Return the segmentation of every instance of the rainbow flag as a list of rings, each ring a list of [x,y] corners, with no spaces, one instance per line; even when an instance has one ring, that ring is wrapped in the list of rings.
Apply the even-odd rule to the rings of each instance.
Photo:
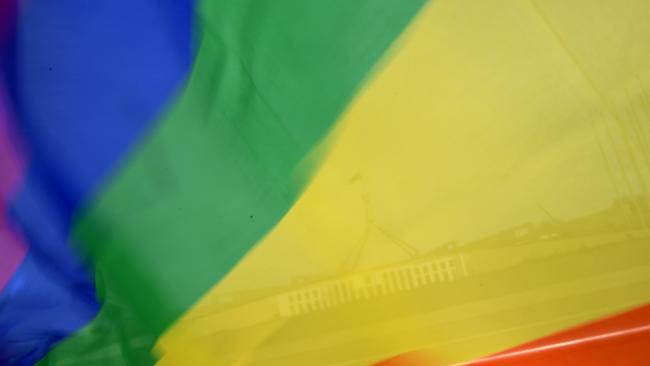
[[[26,1],[0,0],[0,364],[52,366],[211,365],[263,366],[444,365],[647,365],[650,361],[650,27],[650,3],[645,0],[400,0],[194,0]]]

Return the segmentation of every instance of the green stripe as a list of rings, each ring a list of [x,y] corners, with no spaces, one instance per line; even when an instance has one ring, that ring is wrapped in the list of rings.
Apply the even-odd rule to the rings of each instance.
[[[317,1],[295,0],[205,1],[199,15],[203,33],[195,64],[185,92],[175,107],[107,187],[101,197],[77,220],[75,234],[103,269],[114,290],[155,334],[160,334],[207,290],[223,277],[251,247],[276,224],[296,200],[303,184],[295,179],[295,167],[328,132],[373,65],[423,4],[424,0],[339,0]]]

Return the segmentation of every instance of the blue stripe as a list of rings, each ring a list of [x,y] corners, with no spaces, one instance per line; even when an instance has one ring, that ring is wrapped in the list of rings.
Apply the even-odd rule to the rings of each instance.
[[[0,299],[0,364],[24,366],[32,365],[44,356],[53,344],[83,326],[95,316],[98,306],[94,299],[80,294],[85,289],[79,288],[58,276],[53,276],[47,260],[43,260],[33,253],[28,253],[19,269],[5,288]]]
[[[11,59],[3,59],[23,134],[29,146],[31,159],[25,183],[12,203],[12,218],[23,231],[30,244],[28,257],[0,297],[0,365],[30,364],[44,356],[53,343],[76,331],[90,320],[100,307],[95,300],[93,278],[70,240],[70,230],[75,214],[84,207],[125,160],[126,154],[162,114],[182,85],[192,61],[191,36],[192,5],[189,0],[110,0],[102,1],[72,0],[33,0],[24,4]]]

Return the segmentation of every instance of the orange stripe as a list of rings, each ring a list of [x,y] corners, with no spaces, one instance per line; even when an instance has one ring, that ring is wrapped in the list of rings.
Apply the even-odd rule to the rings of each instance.
[[[650,304],[615,316],[564,331],[472,362],[461,364],[465,366],[533,366],[588,365],[592,366],[629,365],[647,365],[650,360]],[[441,364],[427,351],[415,351],[395,357],[377,364],[377,366],[428,366]]]

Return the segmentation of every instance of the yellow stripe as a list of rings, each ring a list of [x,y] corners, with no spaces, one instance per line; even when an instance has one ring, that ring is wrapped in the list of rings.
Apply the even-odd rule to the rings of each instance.
[[[428,348],[442,362],[458,362],[488,354],[606,314],[649,301],[650,265],[648,192],[650,179],[650,45],[650,3],[644,0],[553,0],[543,1],[497,0],[440,0],[426,9],[388,64],[358,97],[341,122],[324,163],[305,193],[283,220],[252,252],[160,341],[161,365],[365,365],[411,349]]]

